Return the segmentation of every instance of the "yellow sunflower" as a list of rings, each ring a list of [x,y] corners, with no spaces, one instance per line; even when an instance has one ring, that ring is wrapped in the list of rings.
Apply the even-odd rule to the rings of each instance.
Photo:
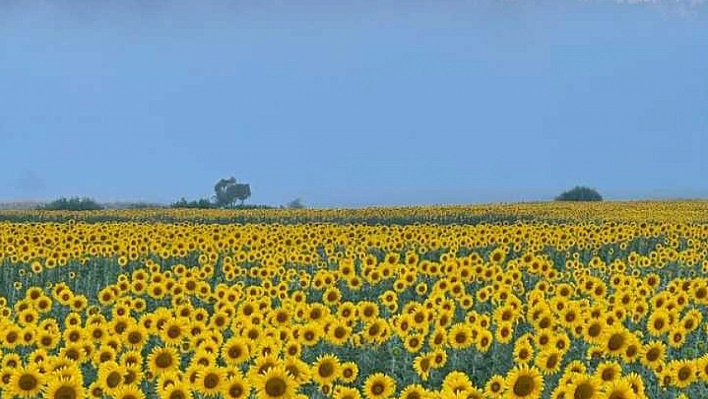
[[[45,390],[44,397],[46,399],[84,399],[85,395],[81,380],[77,378],[52,378],[48,383]]]
[[[107,361],[99,366],[97,382],[104,392],[111,394],[115,392],[123,383],[123,375],[125,374],[125,370],[119,364],[114,361]]]
[[[205,367],[201,367],[197,373],[196,380],[195,389],[206,396],[210,396],[215,395],[221,391],[226,380],[224,369],[214,366],[207,366]]]
[[[577,399],[596,399],[600,397],[602,384],[600,380],[596,377],[583,374],[576,374],[572,377],[570,385],[567,389],[570,398]]]
[[[505,388],[507,392],[508,399],[539,399],[544,389],[544,383],[542,375],[538,369],[534,367],[530,367],[524,365],[515,367],[508,375],[505,380]]]
[[[258,399],[289,399],[294,397],[297,384],[282,366],[271,367],[265,374],[254,375],[252,383],[256,390]]]
[[[148,364],[148,369],[153,375],[158,376],[170,371],[176,370],[179,366],[181,360],[177,351],[171,347],[155,347],[148,356],[147,360]]]
[[[333,399],[361,399],[361,394],[359,390],[355,388],[345,387],[337,387],[334,391]]]
[[[359,371],[357,364],[354,362],[344,362],[341,366],[339,375],[339,379],[343,382],[348,383],[353,383],[356,379],[358,375]]]
[[[222,389],[221,393],[224,399],[244,399],[249,397],[251,389],[250,383],[245,379],[237,375],[235,375],[227,380]]]
[[[411,384],[404,388],[401,392],[399,396],[400,399],[426,399],[430,397],[430,392],[422,386],[418,384]]]
[[[637,398],[630,385],[625,379],[616,379],[606,385],[602,393],[599,397],[601,399],[637,399]]]
[[[11,398],[13,396],[18,396],[21,398],[29,398],[34,396],[42,389],[45,382],[45,378],[40,371],[38,366],[34,365],[27,366],[15,369],[10,379],[7,392]]]
[[[321,386],[330,384],[339,377],[340,367],[339,359],[335,356],[330,354],[320,355],[315,363],[312,367],[312,380]]]
[[[364,395],[369,399],[382,399],[391,397],[394,393],[396,388],[396,383],[394,379],[380,372],[368,376],[364,385]]]
[[[119,388],[113,395],[113,399],[145,399],[145,395],[139,387],[135,385],[126,385]]]
[[[505,383],[504,377],[499,375],[494,375],[489,379],[485,385],[485,390],[484,388],[485,393],[489,398],[496,399],[501,398]]]

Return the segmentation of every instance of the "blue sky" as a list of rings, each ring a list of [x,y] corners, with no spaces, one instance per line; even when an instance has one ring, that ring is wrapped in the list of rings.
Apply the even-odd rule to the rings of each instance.
[[[690,1],[642,3],[603,1],[414,1],[361,2],[187,1],[148,2],[133,0],[110,6],[76,1],[38,2],[30,6],[19,0],[0,4],[0,201],[47,199],[73,195],[92,196],[101,201],[140,200],[167,202],[210,195],[218,178],[232,176],[252,185],[251,203],[282,204],[299,196],[312,206],[345,206],[545,200],[576,184],[594,186],[609,199],[692,197],[708,196],[708,5]]]

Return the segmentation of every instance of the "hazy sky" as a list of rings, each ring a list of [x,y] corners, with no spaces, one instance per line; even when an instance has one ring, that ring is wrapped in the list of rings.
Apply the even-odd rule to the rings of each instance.
[[[313,206],[345,206],[535,200],[548,199],[577,183],[596,187],[609,199],[708,196],[708,3],[684,0],[647,3],[579,0],[553,1],[268,1],[120,1],[121,5],[94,5],[102,2],[72,0],[33,2],[6,0],[0,4],[0,200],[52,199],[59,196],[86,195],[101,201],[128,200],[169,201],[210,195],[217,179],[231,175],[252,185],[251,203],[282,204],[298,196]]]

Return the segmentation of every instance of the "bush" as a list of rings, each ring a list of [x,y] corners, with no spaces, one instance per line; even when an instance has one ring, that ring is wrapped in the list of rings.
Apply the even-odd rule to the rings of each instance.
[[[595,190],[587,187],[577,186],[572,189],[564,192],[556,198],[556,201],[602,201],[603,199],[601,195]]]
[[[171,204],[170,207],[173,208],[201,209],[213,209],[218,207],[209,200],[204,198],[194,201],[188,201],[184,198],[182,198],[176,202]]]
[[[39,207],[37,209],[46,210],[56,210],[79,211],[101,210],[105,208],[100,204],[90,198],[85,198],[74,197],[72,198],[60,198],[56,200]]]
[[[301,198],[298,198],[294,200],[289,202],[286,206],[287,208],[292,209],[303,209],[306,207],[305,206]]]

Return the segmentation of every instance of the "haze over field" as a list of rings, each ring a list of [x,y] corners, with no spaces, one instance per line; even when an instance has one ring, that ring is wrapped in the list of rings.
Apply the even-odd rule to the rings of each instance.
[[[356,3],[187,1],[158,2],[128,1],[118,5],[98,5],[88,2],[1,2],[0,16],[0,201],[45,200],[71,195],[92,196],[103,202],[134,200],[168,203],[180,197],[208,197],[217,179],[231,175],[251,184],[253,195],[247,202],[278,205],[300,196],[310,206],[343,206],[545,200],[578,183],[597,188],[606,199],[708,197],[708,60],[708,6],[701,1],[616,2],[612,1],[518,1],[509,1]]]

